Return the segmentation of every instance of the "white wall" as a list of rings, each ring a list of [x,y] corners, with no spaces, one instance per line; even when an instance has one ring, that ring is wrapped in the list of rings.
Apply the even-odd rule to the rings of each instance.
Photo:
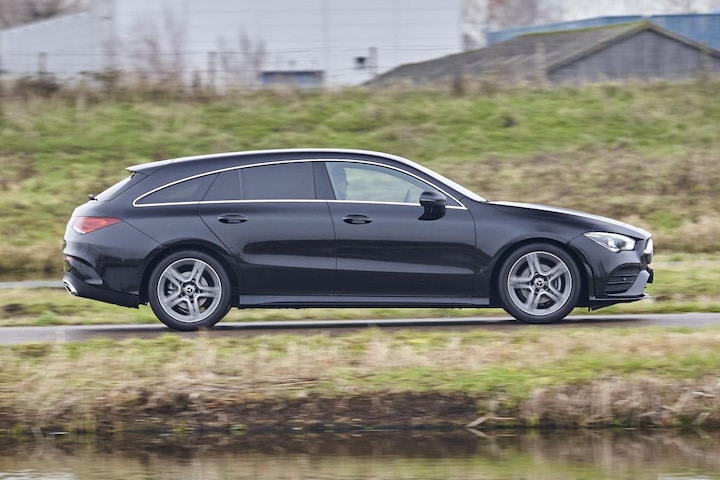
[[[0,33],[0,52],[5,70],[32,72],[37,71],[37,51],[48,52],[48,69],[65,77],[82,70],[98,70],[109,63],[125,70],[137,65],[148,31],[155,31],[163,56],[158,62],[179,57],[188,77],[196,70],[205,80],[208,74],[209,52],[223,49],[241,59],[240,35],[244,35],[255,46],[263,44],[265,52],[262,70],[316,70],[325,72],[325,85],[357,84],[369,79],[372,72],[381,73],[403,63],[421,61],[461,51],[461,0],[93,0],[91,11],[21,27]],[[356,69],[355,57],[370,57],[371,48],[377,52],[377,67],[363,70]],[[167,26],[169,18],[183,41],[172,41]],[[100,44],[114,37],[112,51]],[[111,17],[111,22],[103,21],[99,10]],[[222,81],[220,65],[215,79]]]
[[[111,4],[105,0],[101,0],[86,11],[0,31],[0,68],[6,76],[34,75],[42,67],[61,78],[76,76],[79,72],[103,70],[108,64],[108,48],[111,42],[113,30]],[[44,52],[44,62],[40,57]]]

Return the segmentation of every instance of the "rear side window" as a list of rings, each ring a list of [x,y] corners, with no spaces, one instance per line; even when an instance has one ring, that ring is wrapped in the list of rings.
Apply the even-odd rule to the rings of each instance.
[[[155,204],[180,203],[197,202],[203,198],[213,180],[216,175],[207,175],[187,180],[165,187],[142,197],[137,203],[142,205]]]
[[[99,201],[105,201],[110,200],[130,185],[132,180],[139,174],[134,173],[129,176],[118,182],[114,185],[105,190],[101,193],[95,196],[95,199]]]
[[[260,166],[241,169],[243,199],[248,200],[316,199],[312,166],[310,162],[298,162]]]

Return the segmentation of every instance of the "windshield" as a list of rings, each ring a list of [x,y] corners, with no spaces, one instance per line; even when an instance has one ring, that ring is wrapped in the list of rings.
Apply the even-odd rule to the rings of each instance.
[[[438,180],[459,193],[463,196],[478,202],[487,202],[487,200],[463,186],[434,171],[427,168],[415,162],[405,159],[403,161],[408,163],[417,169],[430,176]]]

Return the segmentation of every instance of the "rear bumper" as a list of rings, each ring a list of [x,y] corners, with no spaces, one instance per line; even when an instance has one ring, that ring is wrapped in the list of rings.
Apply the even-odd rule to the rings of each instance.
[[[66,272],[63,276],[63,281],[66,291],[72,295],[121,306],[139,308],[139,299],[137,295],[107,290],[98,285],[91,285],[77,276],[72,272]]]

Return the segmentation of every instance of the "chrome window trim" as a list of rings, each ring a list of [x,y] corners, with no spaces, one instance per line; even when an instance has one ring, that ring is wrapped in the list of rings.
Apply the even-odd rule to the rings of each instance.
[[[394,202],[372,201],[343,200],[322,200],[331,203],[336,203],[358,204],[381,205],[407,206],[416,207],[420,207],[419,203]],[[463,206],[447,205],[446,209],[463,210],[467,210],[467,208]]]
[[[326,159],[309,158],[305,159],[284,160],[263,162],[231,167],[205,172],[180,179],[155,188],[135,198],[131,206],[138,208],[164,206],[212,204],[225,203],[247,203],[310,202],[320,202],[374,204],[405,205],[417,206],[417,203],[362,201],[332,200],[316,199],[278,199],[256,200],[223,200],[201,201],[169,202],[142,204],[138,203],[144,198],[156,192],[174,185],[206,176],[217,174],[229,171],[262,166],[296,163],[335,162],[364,164],[388,168],[410,176],[432,187],[459,205],[449,205],[445,208],[468,210],[464,204],[445,190],[415,174],[394,166],[366,160],[344,159]],[[429,169],[418,169],[439,182],[434,176],[429,174]],[[416,169],[417,165],[407,165]]]
[[[336,203],[378,205],[387,205],[402,206],[419,207],[420,205],[416,203],[388,202],[374,201],[333,200],[314,199],[270,199],[266,200],[224,200],[202,201],[178,202],[174,202],[147,204],[138,205],[137,207],[170,206],[197,205],[230,204],[243,204],[266,203]],[[463,206],[447,205],[446,208],[456,210],[468,210]]]

